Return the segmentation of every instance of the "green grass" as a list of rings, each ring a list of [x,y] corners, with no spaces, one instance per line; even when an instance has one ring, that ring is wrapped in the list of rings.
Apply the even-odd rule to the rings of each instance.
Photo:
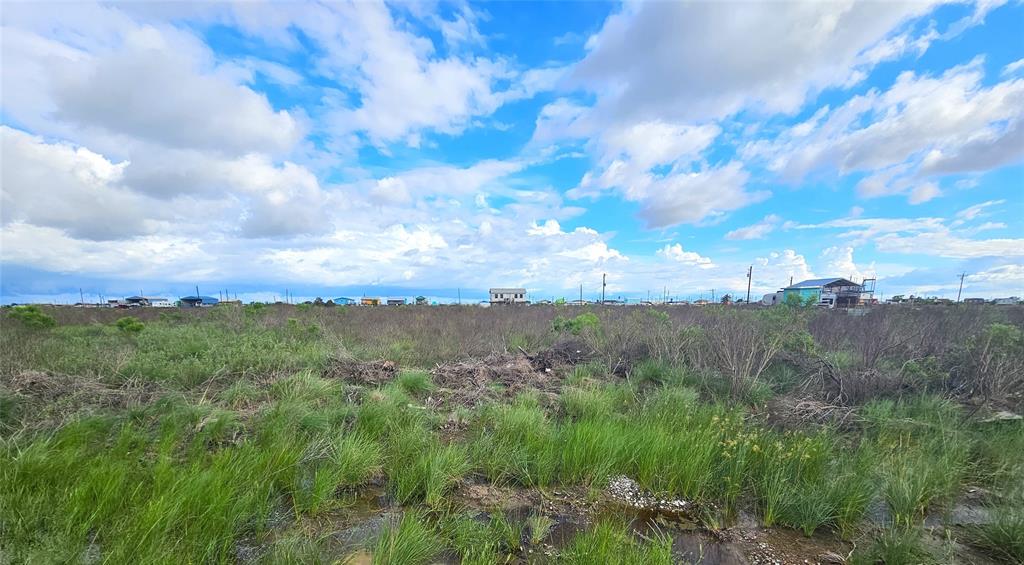
[[[548,535],[555,522],[552,518],[542,514],[533,514],[527,518],[526,524],[529,531],[529,540],[531,545],[539,545]]]
[[[417,565],[431,563],[440,552],[442,545],[440,539],[426,522],[423,514],[415,511],[406,511],[398,521],[387,526],[381,534],[374,547],[372,557],[373,563],[377,565]]]
[[[1024,508],[1019,506],[1019,500],[1017,505],[1000,507],[993,509],[991,523],[973,527],[969,538],[972,543],[984,549],[995,557],[1013,562],[1024,563]]]
[[[767,427],[749,398],[726,398],[713,372],[652,361],[639,363],[625,382],[598,363],[573,367],[559,396],[529,391],[510,401],[435,409],[423,400],[435,390],[428,371],[404,369],[393,382],[373,390],[322,377],[326,360],[342,346],[325,326],[311,324],[320,312],[313,308],[291,323],[276,326],[256,315],[213,315],[201,321],[145,320],[145,330],[132,336],[107,325],[63,325],[5,345],[4,368],[49,371],[73,391],[52,402],[0,387],[0,544],[11,562],[76,562],[86,556],[110,562],[232,562],[240,540],[270,543],[269,560],[307,562],[330,558],[316,528],[343,513],[355,490],[380,484],[409,512],[382,536],[374,558],[381,562],[429,562],[445,544],[466,563],[492,563],[524,556],[522,545],[536,546],[547,536],[553,522],[541,513],[514,520],[500,509],[485,515],[461,514],[451,493],[465,479],[535,489],[601,488],[610,476],[626,475],[659,496],[684,498],[707,510],[708,524],[727,523],[739,508],[752,508],[766,525],[792,528],[810,536],[832,531],[850,540],[861,534],[868,503],[881,498],[894,518],[881,542],[858,552],[856,559],[903,562],[929,559],[921,548],[920,529],[924,515],[947,508],[968,485],[985,487],[998,507],[992,524],[971,529],[969,541],[1003,560],[1020,560],[1024,504],[1014,490],[1024,483],[1024,423],[967,420],[958,405],[931,395],[876,401],[859,408],[858,429],[819,428],[782,432]],[[660,562],[667,559],[664,538],[640,539],[620,523],[604,519],[569,545],[561,557],[567,562]],[[139,405],[120,401],[118,385],[130,379],[155,391]],[[391,353],[411,359],[421,344],[397,339]],[[270,531],[270,520],[284,515],[288,524]],[[367,344],[345,344],[345,350],[372,351]],[[447,425],[453,412],[468,430]],[[783,388],[790,375],[769,376]]]
[[[603,519],[595,524],[591,530],[577,535],[561,554],[559,561],[568,564],[588,565],[596,563],[613,563],[625,565],[651,565],[672,563],[672,540],[666,535],[656,535],[648,539],[639,539],[630,533],[624,523],[610,519]]]
[[[921,531],[917,529],[890,529],[876,536],[874,542],[854,552],[851,556],[849,562],[853,565],[900,564],[925,564],[938,562],[923,544]]]
[[[397,385],[408,394],[415,397],[421,397],[435,388],[429,372],[424,370],[417,370],[403,369],[399,374],[396,380]]]

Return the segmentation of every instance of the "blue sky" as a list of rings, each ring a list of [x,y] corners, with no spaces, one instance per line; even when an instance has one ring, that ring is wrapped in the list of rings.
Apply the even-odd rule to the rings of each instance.
[[[525,286],[535,298],[596,294],[606,272],[611,296],[745,294],[747,267],[753,266],[753,294],[761,295],[794,280],[820,276],[877,277],[879,293],[954,296],[963,271],[966,296],[1024,296],[1024,43],[1019,38],[1024,12],[1021,2],[916,2],[400,3],[175,3],[73,4],[7,3],[3,12],[2,69],[3,177],[0,301],[65,300],[142,293],[173,296],[226,289],[247,298],[380,295],[482,298],[489,286]]]

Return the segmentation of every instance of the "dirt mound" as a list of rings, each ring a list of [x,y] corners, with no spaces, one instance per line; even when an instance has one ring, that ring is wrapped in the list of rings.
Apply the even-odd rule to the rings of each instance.
[[[366,385],[380,385],[391,381],[398,375],[398,365],[391,361],[383,360],[361,361],[348,357],[334,357],[329,362],[323,373],[324,378],[340,379]]]
[[[525,390],[536,390],[553,393],[558,391],[561,385],[561,378],[550,368],[536,370],[530,359],[524,355],[493,354],[483,359],[473,359],[439,365],[432,371],[434,382],[456,402],[465,405],[475,405],[486,399],[502,397],[510,398]]]
[[[596,357],[596,352],[582,340],[576,339],[567,339],[555,343],[552,347],[539,351],[535,354],[527,357],[535,370],[542,371],[553,369],[562,365],[575,365],[587,362]]]

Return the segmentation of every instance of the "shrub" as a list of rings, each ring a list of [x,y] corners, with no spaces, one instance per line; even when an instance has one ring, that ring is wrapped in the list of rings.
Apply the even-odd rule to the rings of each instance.
[[[127,316],[118,319],[115,323],[115,326],[122,332],[128,334],[138,334],[144,330],[145,326],[138,318],[131,316]]]
[[[596,314],[589,312],[585,312],[573,318],[565,318],[561,316],[557,316],[552,322],[552,329],[557,333],[569,332],[576,336],[587,330],[597,330],[600,326],[600,321]]]
[[[43,312],[38,306],[32,305],[25,305],[21,306],[14,306],[7,316],[12,319],[17,320],[26,327],[34,329],[46,329],[56,326],[56,320],[51,316]]]

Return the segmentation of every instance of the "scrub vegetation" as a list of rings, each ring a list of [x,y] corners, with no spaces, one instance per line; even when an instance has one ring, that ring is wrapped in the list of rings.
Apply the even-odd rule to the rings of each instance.
[[[828,552],[857,563],[1023,562],[1024,552],[1024,422],[1024,309],[1016,307],[880,307],[860,317],[790,305],[769,309],[716,306],[656,309],[545,307],[357,307],[219,306],[211,309],[119,312],[62,308],[5,309],[0,320],[0,553],[14,563],[89,562],[360,562],[416,564],[440,562],[672,563],[696,561],[704,547],[688,552],[693,540],[768,559],[821,561]],[[619,476],[637,488],[626,500],[609,486]]]

